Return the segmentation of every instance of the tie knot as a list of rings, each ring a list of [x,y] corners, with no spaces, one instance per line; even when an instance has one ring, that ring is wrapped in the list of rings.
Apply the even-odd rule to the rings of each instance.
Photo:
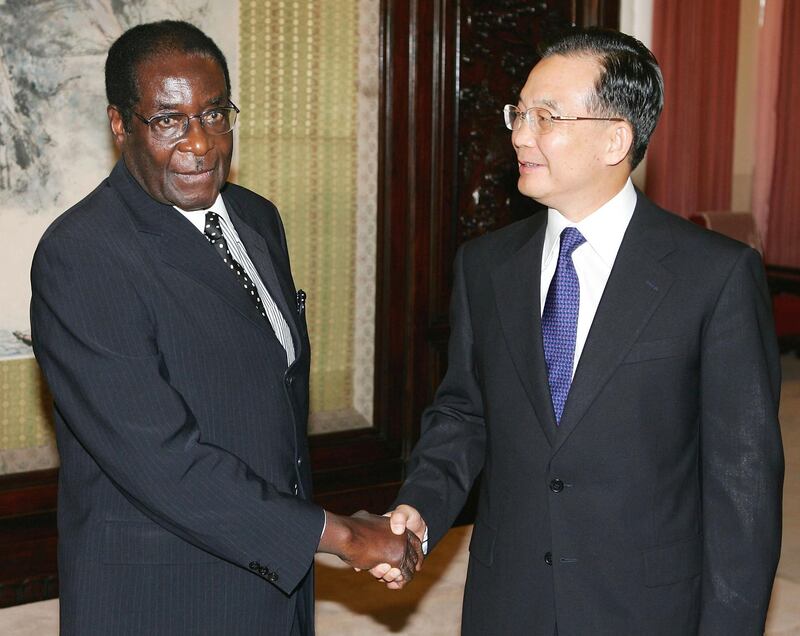
[[[204,232],[211,241],[223,237],[219,217],[214,211],[207,211],[205,217],[205,228]]]
[[[585,237],[581,233],[576,227],[567,227],[562,232],[560,238],[560,258],[570,257],[575,249],[586,241]]]

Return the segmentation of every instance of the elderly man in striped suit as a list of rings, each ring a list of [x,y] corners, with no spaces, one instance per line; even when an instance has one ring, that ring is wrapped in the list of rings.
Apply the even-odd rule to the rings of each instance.
[[[226,183],[233,148],[232,129],[239,111],[230,98],[230,81],[224,55],[205,34],[185,22],[160,22],[133,27],[112,44],[106,64],[109,126],[122,157],[106,180],[47,229],[33,262],[31,315],[35,352],[53,393],[61,467],[59,495],[61,634],[107,635],[313,634],[313,555],[317,550],[336,554],[354,567],[368,568],[388,559],[410,578],[421,562],[420,542],[412,533],[395,537],[386,518],[363,514],[348,518],[330,514],[312,502],[307,438],[309,349],[304,294],[294,288],[281,220],[274,205],[251,191]]]

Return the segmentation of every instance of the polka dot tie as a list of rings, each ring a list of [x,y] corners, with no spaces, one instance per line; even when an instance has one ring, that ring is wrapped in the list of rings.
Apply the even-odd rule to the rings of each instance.
[[[207,211],[205,217],[205,228],[204,233],[206,237],[213,246],[218,254],[237,277],[244,290],[249,296],[263,318],[269,322],[265,309],[256,287],[253,282],[243,268],[233,257],[228,247],[227,242],[223,235],[220,223],[219,217],[214,211]]]
[[[559,424],[571,385],[575,348],[580,295],[580,288],[577,275],[572,259],[572,252],[586,240],[577,228],[567,227],[561,232],[559,257],[554,276],[549,288],[542,316],[542,335],[550,389],[557,425]]]

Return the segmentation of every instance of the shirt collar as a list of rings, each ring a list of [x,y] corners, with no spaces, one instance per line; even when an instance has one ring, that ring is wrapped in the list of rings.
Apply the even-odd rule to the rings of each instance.
[[[172,206],[192,223],[200,232],[204,232],[205,218],[206,211],[213,211],[223,218],[231,225],[230,218],[221,193],[220,193],[210,208],[190,211],[184,210],[176,206]]]
[[[553,258],[558,258],[561,232],[567,227],[577,227],[590,246],[610,269],[613,265],[626,230],[635,209],[637,198],[635,189],[629,177],[622,189],[611,199],[577,224],[570,221],[555,209],[548,208],[548,217],[545,236],[543,256],[543,268]]]

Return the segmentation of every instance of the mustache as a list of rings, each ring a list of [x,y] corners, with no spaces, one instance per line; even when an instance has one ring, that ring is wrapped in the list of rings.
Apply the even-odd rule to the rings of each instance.
[[[183,165],[177,166],[175,172],[188,175],[199,174],[212,171],[217,167],[218,163],[216,160],[209,160],[202,157],[196,157],[191,163],[187,162]]]

